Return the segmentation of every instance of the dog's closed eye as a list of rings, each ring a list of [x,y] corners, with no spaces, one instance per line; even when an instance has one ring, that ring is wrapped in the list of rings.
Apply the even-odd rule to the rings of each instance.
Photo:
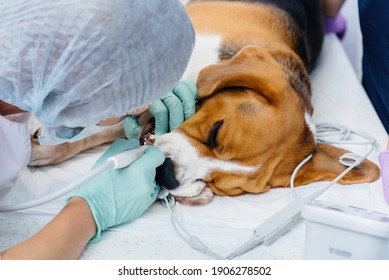
[[[206,143],[208,147],[212,149],[216,147],[217,145],[217,137],[220,129],[224,122],[224,120],[220,120],[216,122],[215,122],[212,128],[209,133],[207,143]]]

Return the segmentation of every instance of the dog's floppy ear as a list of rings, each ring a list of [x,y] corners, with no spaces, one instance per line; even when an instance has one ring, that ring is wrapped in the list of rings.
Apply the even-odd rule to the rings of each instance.
[[[298,95],[303,102],[305,108],[308,113],[313,114],[313,108],[311,102],[311,86],[308,72],[306,67],[300,58],[296,54],[292,52],[288,52],[280,49],[269,49],[269,52],[273,57],[281,66],[284,72],[288,75],[290,84],[294,90]]]
[[[251,89],[265,96],[270,101],[276,101],[280,96],[273,93],[282,93],[287,85],[288,78],[280,66],[269,53],[259,46],[246,46],[230,59],[205,67],[200,73],[197,81],[198,93],[198,99],[200,100],[210,96],[227,87],[242,87]]]
[[[304,185],[312,182],[323,181],[331,181],[337,177],[343,171],[348,168],[339,162],[339,158],[349,151],[325,144],[317,144],[314,154],[311,160],[306,163],[297,174],[295,181],[295,186]],[[354,168],[341,179],[340,179],[338,183],[343,184],[354,184],[372,182],[379,178],[380,174],[378,166],[369,160],[364,160],[362,163]]]

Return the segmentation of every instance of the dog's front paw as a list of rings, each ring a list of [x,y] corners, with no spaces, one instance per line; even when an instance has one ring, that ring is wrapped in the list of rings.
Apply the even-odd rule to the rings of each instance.
[[[41,166],[46,165],[57,164],[62,162],[74,156],[78,151],[71,148],[72,143],[65,143],[58,145],[40,145],[38,139],[32,135],[31,140],[31,155],[30,160],[28,166]]]
[[[200,180],[193,182],[188,182],[184,184],[179,186],[179,187],[169,191],[172,195],[176,196],[185,197],[195,197],[200,195],[200,194],[207,185],[204,181]]]
[[[182,204],[190,206],[200,206],[205,205],[211,202],[214,195],[212,191],[209,187],[205,187],[199,195],[194,197],[189,197],[175,196],[176,201]]]

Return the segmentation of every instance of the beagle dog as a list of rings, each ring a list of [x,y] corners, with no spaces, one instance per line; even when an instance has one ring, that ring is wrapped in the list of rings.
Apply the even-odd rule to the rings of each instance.
[[[311,119],[313,113],[309,73],[320,51],[323,38],[323,31],[319,0],[268,0],[248,1],[192,1],[186,7],[196,31],[196,44],[193,54],[183,78],[197,81],[198,91],[198,102],[195,114],[189,118],[175,131],[158,137],[154,143],[166,156],[165,162],[157,171],[157,183],[169,189],[179,202],[189,205],[199,205],[208,203],[214,195],[234,196],[246,193],[263,193],[275,187],[288,187],[291,175],[296,166],[309,155],[313,154],[312,159],[302,167],[295,179],[296,186],[318,181],[330,181],[347,168],[337,161],[346,151],[336,147],[317,143],[315,137],[315,126]],[[340,180],[340,184],[354,184],[374,181],[379,178],[379,168],[373,163],[366,160]]]
[[[198,82],[198,100],[196,113],[185,121],[177,130],[158,137],[154,144],[167,156],[164,164],[157,169],[157,183],[170,190],[179,202],[189,205],[202,205],[210,202],[214,194],[232,196],[248,193],[263,193],[275,187],[289,187],[289,180],[294,169],[308,154],[313,154],[313,158],[301,168],[295,179],[296,186],[318,181],[328,181],[333,179],[346,168],[338,162],[339,157],[348,151],[331,146],[317,143],[315,137],[315,126],[311,119],[313,112],[309,73],[320,51],[323,38],[323,31],[319,0],[287,0],[205,1],[197,0],[189,3],[186,7],[196,31],[196,46],[183,78]],[[59,163],[86,149],[124,137],[123,127],[115,126],[80,141],[53,146],[41,146],[33,136],[33,149],[30,165],[43,165]],[[340,180],[340,184],[354,184],[374,181],[379,178],[379,168],[373,163],[366,160]]]

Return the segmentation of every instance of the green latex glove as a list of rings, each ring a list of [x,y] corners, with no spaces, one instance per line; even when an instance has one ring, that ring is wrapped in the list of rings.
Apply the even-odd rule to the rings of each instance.
[[[155,200],[161,188],[155,183],[156,168],[163,163],[164,159],[163,153],[154,147],[148,147],[143,155],[130,165],[121,169],[113,169],[107,170],[80,186],[77,190],[68,197],[65,203],[68,203],[69,199],[76,196],[85,199],[89,206],[97,226],[97,230],[95,236],[89,241],[90,243],[97,242],[100,238],[101,232],[109,228],[129,221],[141,215]],[[139,147],[139,140],[133,140],[117,139],[96,163],[93,168],[105,162],[108,157],[116,155],[121,152]]]
[[[167,95],[154,103],[149,109],[150,113],[155,117],[155,136],[158,137],[158,136],[171,131],[175,129],[195,112],[195,106],[197,94],[197,88],[193,81],[180,81]],[[127,138],[138,138],[141,131],[141,127],[138,122],[139,116],[129,116],[123,123],[123,125]]]

